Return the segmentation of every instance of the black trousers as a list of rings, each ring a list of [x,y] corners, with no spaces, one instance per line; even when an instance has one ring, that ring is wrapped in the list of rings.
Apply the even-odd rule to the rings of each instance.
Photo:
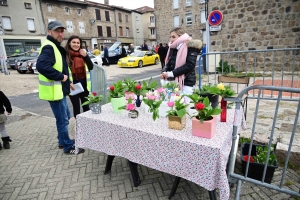
[[[88,100],[84,97],[88,97],[89,93],[89,92],[85,86],[84,88],[84,92],[80,93],[76,95],[71,96],[71,94],[69,97],[71,101],[73,108],[73,114],[76,119],[76,117],[79,113],[80,115],[80,108],[83,103],[87,101]],[[85,112],[89,110],[89,105],[84,105],[86,106],[82,106],[83,110],[83,112]]]
[[[160,60],[161,63],[162,69],[165,67],[165,58],[161,59]]]

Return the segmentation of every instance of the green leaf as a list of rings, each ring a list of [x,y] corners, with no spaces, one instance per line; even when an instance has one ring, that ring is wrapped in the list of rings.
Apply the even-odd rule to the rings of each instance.
[[[186,109],[182,109],[177,111],[177,115],[181,118],[186,114]]]
[[[210,105],[209,98],[207,97],[205,97],[203,101],[204,106],[207,107]]]

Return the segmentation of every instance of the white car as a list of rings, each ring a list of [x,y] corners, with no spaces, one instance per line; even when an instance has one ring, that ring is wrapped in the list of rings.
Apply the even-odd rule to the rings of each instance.
[[[87,52],[88,56],[90,57],[92,62],[97,65],[100,65],[101,67],[102,63],[102,59],[100,55],[98,56],[96,56],[91,53]]]

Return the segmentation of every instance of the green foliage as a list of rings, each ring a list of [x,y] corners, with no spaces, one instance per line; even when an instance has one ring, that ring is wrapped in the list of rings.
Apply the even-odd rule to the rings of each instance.
[[[243,143],[250,143],[251,141],[251,139],[250,138],[240,137],[239,140],[238,144],[241,145]]]
[[[216,67],[216,71],[220,74],[226,74],[224,75],[231,73],[233,73],[237,71],[233,65],[229,65],[228,62],[228,61],[223,62],[222,58],[219,63],[219,67]]]
[[[119,98],[124,96],[124,91],[126,86],[124,86],[122,80],[119,81],[115,83],[111,86],[110,87],[110,98]]]
[[[88,97],[84,97],[89,101],[84,102],[82,105],[82,106],[87,105],[93,103],[97,103],[103,100],[104,96],[102,95],[98,95],[98,97],[96,92],[92,92],[94,93],[88,95]]]
[[[188,95],[182,95],[185,96],[191,99],[191,102],[189,103],[195,103],[193,104],[200,102],[202,102],[204,99],[204,97],[202,97],[195,93]]]
[[[173,91],[176,89],[174,88],[178,88],[178,83],[176,82],[168,82],[164,87],[163,85],[164,88],[171,89]]]
[[[152,117],[154,121],[158,118],[159,118],[159,112],[158,108],[159,108],[163,100],[158,100],[160,101],[155,100],[147,99],[149,98],[144,98],[143,101],[145,104],[149,106],[149,112],[152,113]]]
[[[121,110],[126,109],[127,105],[126,105],[119,107],[118,110]],[[127,104],[131,104],[132,102],[132,98],[130,96],[127,103]]]
[[[186,104],[182,102],[181,102],[183,97],[183,95],[180,99],[176,100],[175,99],[174,106],[170,108],[172,109],[167,112],[167,116],[171,115],[175,116],[179,116],[181,118],[187,113],[186,110],[186,109],[188,106],[188,104]]]
[[[208,84],[204,84],[206,85],[202,85],[201,89],[197,88],[194,88],[194,89],[193,93],[197,94],[201,96],[201,95],[214,94],[216,95],[218,91],[218,89],[216,85]]]
[[[144,79],[142,82],[142,86],[143,90],[147,91],[151,91],[154,90],[154,89],[157,85],[158,84],[157,81],[153,81],[152,83],[152,76],[147,83]]]
[[[136,81],[132,80],[131,79],[127,77],[123,82],[126,86],[125,89],[127,92],[134,92],[135,87],[137,83]]]
[[[257,146],[256,147],[256,156],[253,156],[254,162],[262,164],[266,164],[265,163],[267,159],[268,148],[267,147]],[[271,146],[269,159],[268,161],[268,165],[271,166],[275,166],[276,164],[276,157],[274,153],[272,153],[274,148],[272,147]]]

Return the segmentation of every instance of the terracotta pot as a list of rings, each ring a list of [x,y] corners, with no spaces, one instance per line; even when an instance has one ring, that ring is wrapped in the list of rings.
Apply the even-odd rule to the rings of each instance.
[[[192,135],[195,136],[206,138],[210,138],[209,139],[213,137],[216,131],[216,121],[217,117],[215,116],[213,116],[213,119],[207,121],[203,121],[203,123],[199,123],[201,122],[196,118],[192,118]]]
[[[185,115],[181,118],[178,116],[174,116],[170,115],[169,117],[168,115],[168,127],[171,129],[181,130],[185,127],[186,123],[186,115]]]

